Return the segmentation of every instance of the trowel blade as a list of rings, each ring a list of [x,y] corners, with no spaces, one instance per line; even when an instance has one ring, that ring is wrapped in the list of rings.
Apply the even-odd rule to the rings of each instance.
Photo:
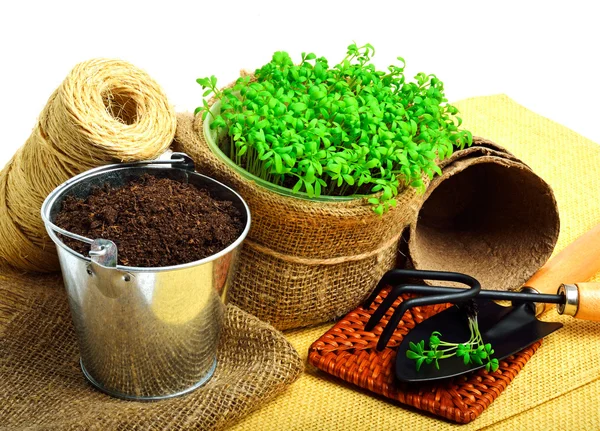
[[[429,338],[434,331],[440,332],[444,341],[455,343],[463,343],[468,341],[470,337],[468,322],[465,313],[456,307],[452,306],[415,326],[404,338],[397,351],[396,364],[396,376],[400,381],[411,382],[425,382],[453,377],[476,370],[485,366],[473,364],[465,365],[463,359],[455,356],[441,360],[439,370],[432,364],[422,364],[420,370],[416,371],[416,364],[414,360],[407,358],[406,354],[410,341],[416,344],[422,340],[428,345]],[[477,299],[479,327],[484,343],[490,343],[494,351],[493,357],[500,360],[518,352],[562,327],[561,323],[539,321],[535,316],[534,308],[531,304],[525,303],[508,307],[501,306],[492,301]]]

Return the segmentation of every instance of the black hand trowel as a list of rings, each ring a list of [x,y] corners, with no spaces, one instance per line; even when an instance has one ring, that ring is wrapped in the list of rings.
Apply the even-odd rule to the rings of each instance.
[[[392,270],[385,274],[363,307],[368,308],[382,289],[388,286],[393,286],[387,296],[375,311],[365,327],[366,331],[371,331],[398,297],[405,293],[423,295],[404,300],[393,313],[378,340],[377,349],[382,350],[386,346],[405,312],[412,307],[443,303],[458,304],[433,316],[417,325],[405,335],[397,350],[396,361],[396,375],[399,380],[409,382],[423,382],[457,376],[486,366],[482,361],[466,363],[459,355],[443,358],[443,365],[438,368],[431,363],[425,363],[417,370],[414,359],[407,357],[407,352],[412,349],[422,340],[428,341],[434,332],[441,332],[445,343],[465,343],[472,336],[467,315],[461,307],[466,304],[477,309],[477,320],[483,344],[491,344],[494,350],[493,357],[500,360],[517,352],[562,327],[560,323],[538,321],[537,316],[545,310],[545,304],[557,304],[557,312],[588,320],[600,321],[600,283],[574,283],[578,280],[587,280],[600,270],[600,226],[599,224],[552,259],[542,268],[517,292],[482,290],[478,281],[467,275],[449,272],[409,270]],[[415,279],[425,280],[450,281],[467,285],[470,289],[436,286],[424,286],[408,282]],[[512,305],[507,307],[496,304],[494,300],[512,301]],[[558,288],[558,293],[548,294]]]

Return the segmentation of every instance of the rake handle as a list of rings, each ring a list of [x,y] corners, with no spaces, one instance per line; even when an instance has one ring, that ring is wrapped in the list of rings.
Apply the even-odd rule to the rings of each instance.
[[[569,285],[578,285],[578,305],[576,317],[588,320],[600,321],[600,283],[578,283],[582,281],[588,280],[600,271],[600,223],[564,249],[549,261],[525,283],[525,286],[533,288],[541,293],[554,294],[562,284]],[[551,305],[546,304],[544,310]]]

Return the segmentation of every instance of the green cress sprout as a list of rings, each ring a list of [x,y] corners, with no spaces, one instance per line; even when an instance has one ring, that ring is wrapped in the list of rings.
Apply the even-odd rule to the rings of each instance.
[[[343,196],[373,194],[369,200],[376,214],[382,214],[397,204],[395,198],[407,185],[424,190],[423,175],[441,174],[436,161],[449,157],[456,148],[464,148],[472,143],[472,133],[459,129],[462,120],[456,116],[458,110],[447,103],[442,82],[435,75],[417,74],[414,82],[406,82],[404,74],[405,61],[399,56],[400,65],[389,66],[387,72],[378,71],[370,61],[375,52],[370,43],[360,47],[353,43],[348,48],[347,55],[340,63],[330,68],[326,58],[302,52],[300,64],[294,64],[287,52],[275,52],[271,61],[256,71],[253,77],[240,77],[232,87],[219,90],[215,76],[196,80],[204,90],[202,106],[197,108],[195,114],[202,112],[203,121],[210,113],[210,105],[206,98],[212,95],[221,102],[221,113],[212,117],[211,129],[225,129],[229,144],[220,144],[236,164],[266,181],[315,197],[324,195]]]
[[[477,308],[474,301],[469,301],[460,307],[467,315],[470,332],[470,337],[468,341],[464,343],[451,343],[441,340],[442,333],[434,331],[429,338],[428,349],[425,349],[425,341],[423,340],[416,344],[412,342],[409,343],[409,348],[406,353],[407,358],[411,359],[416,361],[416,370],[419,371],[423,363],[429,364],[433,363],[439,371],[440,367],[438,361],[444,359],[454,356],[462,357],[464,364],[485,365],[487,371],[495,372],[499,367],[499,363],[498,359],[492,357],[494,351],[490,343],[484,344],[479,328],[477,318]]]

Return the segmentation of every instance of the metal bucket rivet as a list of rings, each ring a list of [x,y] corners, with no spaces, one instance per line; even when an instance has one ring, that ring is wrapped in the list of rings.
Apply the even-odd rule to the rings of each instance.
[[[93,169],[76,176],[55,189],[45,200],[42,207],[42,216],[48,233],[56,245],[81,355],[81,367],[85,376],[92,384],[108,394],[126,399],[143,400],[167,398],[184,394],[206,383],[216,369],[216,352],[223,320],[225,296],[229,280],[234,271],[240,246],[250,228],[250,214],[247,205],[235,191],[212,179],[195,172],[193,163],[187,155],[175,152],[170,160],[164,160],[113,165]],[[214,198],[232,201],[242,215],[245,227],[235,242],[217,254],[198,261],[175,266],[155,268],[126,267],[117,264],[117,245],[105,239],[90,239],[66,231],[53,224],[65,196],[86,197],[92,187],[108,184],[119,186],[145,174],[186,182],[208,189]],[[90,256],[83,256],[67,246],[61,239],[60,234],[90,244]]]

